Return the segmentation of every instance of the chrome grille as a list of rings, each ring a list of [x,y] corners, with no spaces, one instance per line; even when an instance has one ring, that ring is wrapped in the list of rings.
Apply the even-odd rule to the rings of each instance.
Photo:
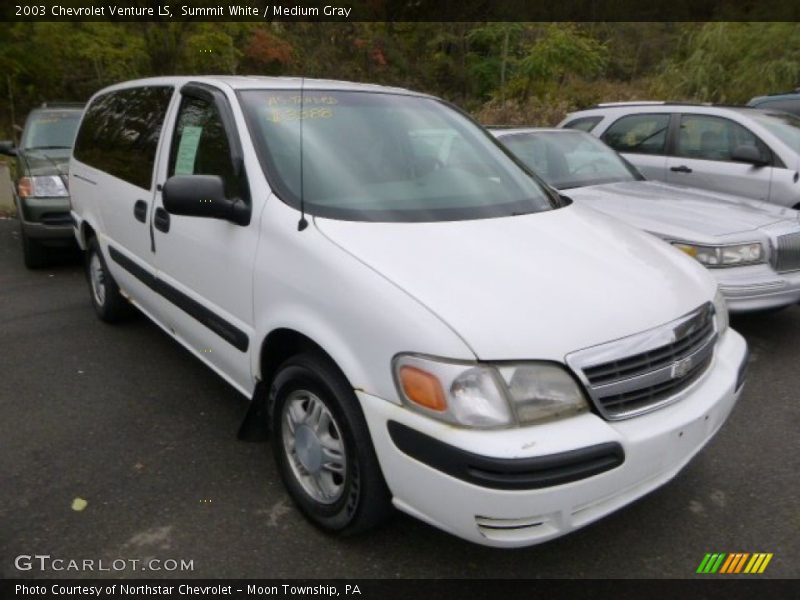
[[[789,234],[777,236],[773,261],[773,265],[776,271],[781,273],[786,272],[800,270],[800,233],[793,233]]]
[[[712,361],[716,335],[713,306],[709,302],[689,314],[663,326],[626,338],[570,354],[566,360],[582,381],[601,415],[610,420],[627,418],[653,410],[674,400],[678,393],[700,378]]]

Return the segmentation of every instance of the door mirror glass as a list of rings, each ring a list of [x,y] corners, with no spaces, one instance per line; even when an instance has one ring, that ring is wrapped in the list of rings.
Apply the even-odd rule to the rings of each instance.
[[[13,141],[7,140],[3,140],[5,141],[0,141],[0,154],[11,156],[16,156],[16,150]]]
[[[748,144],[743,144],[735,147],[731,156],[732,160],[738,162],[750,163],[756,166],[765,166],[768,162],[756,146]]]
[[[168,179],[163,187],[162,201],[165,209],[173,215],[179,215],[212,218],[229,220],[237,224],[246,225],[249,221],[250,209],[240,198],[233,200],[226,198],[223,180],[217,175],[176,175]]]

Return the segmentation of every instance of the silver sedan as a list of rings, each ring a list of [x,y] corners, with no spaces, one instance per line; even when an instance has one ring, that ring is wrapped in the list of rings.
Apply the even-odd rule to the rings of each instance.
[[[732,313],[780,308],[800,302],[800,212],[759,201],[731,195],[645,180],[638,170],[598,139],[581,131],[566,129],[496,129],[491,132],[536,174],[568,197],[658,236],[703,264],[715,275]]]

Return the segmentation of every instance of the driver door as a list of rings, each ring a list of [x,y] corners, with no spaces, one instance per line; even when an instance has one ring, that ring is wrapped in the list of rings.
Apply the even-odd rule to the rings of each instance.
[[[248,350],[252,342],[253,327],[252,271],[259,231],[255,223],[244,226],[220,219],[168,214],[164,208],[161,190],[165,181],[173,175],[217,175],[222,178],[228,198],[238,197],[250,202],[246,176],[242,170],[236,177],[231,144],[231,139],[239,141],[228,99],[221,90],[198,84],[182,88],[179,108],[167,143],[169,148],[160,164],[153,221],[156,264],[162,293],[169,301],[170,323],[175,335],[239,389],[248,394],[253,390]]]

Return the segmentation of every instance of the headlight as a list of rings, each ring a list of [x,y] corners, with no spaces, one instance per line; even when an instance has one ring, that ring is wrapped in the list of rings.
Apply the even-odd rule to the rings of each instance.
[[[673,245],[709,268],[755,264],[764,262],[765,256],[763,245],[759,242],[718,246],[706,246],[674,242]]]
[[[485,364],[466,362],[450,362],[414,355],[400,355],[394,359],[393,369],[399,393],[408,405],[432,417],[459,425],[478,428],[490,428],[532,423],[548,419],[570,416],[589,410],[589,406],[579,386],[563,367],[553,363]]]
[[[726,302],[720,290],[717,290],[714,300],[714,307],[718,333],[721,336],[728,329],[729,323],[729,316]]]
[[[23,198],[30,197],[64,197],[69,195],[61,176],[36,176],[34,177],[21,177],[18,184],[18,195]]]

